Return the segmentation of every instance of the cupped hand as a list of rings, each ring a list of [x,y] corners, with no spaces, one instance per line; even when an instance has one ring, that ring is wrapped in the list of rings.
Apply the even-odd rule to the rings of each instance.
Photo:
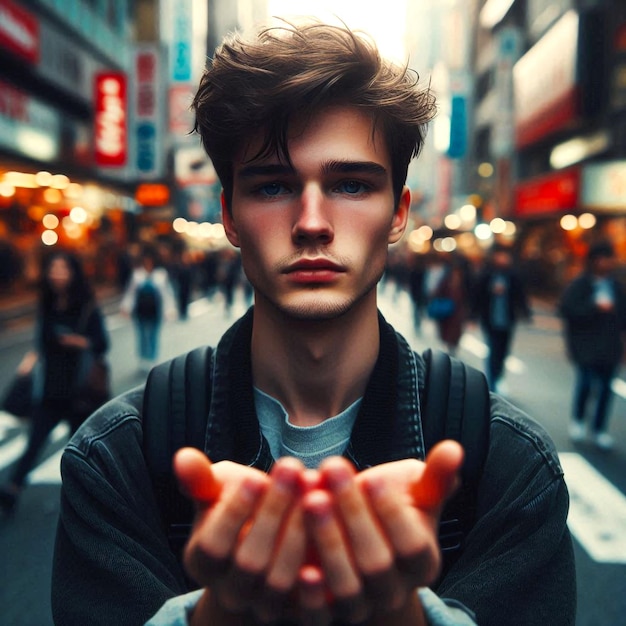
[[[438,520],[446,500],[452,495],[458,485],[458,474],[463,458],[462,446],[452,441],[446,441],[435,446],[424,463],[413,458],[376,466],[357,474],[351,464],[344,458],[336,457],[325,460],[320,467],[320,487],[310,491],[303,498],[307,530],[315,543],[322,577],[330,598],[329,607],[335,618],[347,621],[381,620],[385,623],[421,623],[421,609],[415,599],[414,588],[430,584],[438,574],[441,562],[438,540]]]
[[[277,618],[288,602],[305,559],[306,543],[301,510],[298,503],[305,471],[301,462],[290,457],[278,460],[269,474],[228,461],[212,464],[206,456],[198,450],[188,448],[177,452],[174,461],[174,469],[182,490],[195,502],[197,511],[192,533],[185,549],[184,561],[187,572],[200,584],[211,589],[212,604],[231,614],[251,612],[262,622]]]

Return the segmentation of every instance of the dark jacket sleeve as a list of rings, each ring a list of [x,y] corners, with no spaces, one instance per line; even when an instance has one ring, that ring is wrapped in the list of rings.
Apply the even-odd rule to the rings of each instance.
[[[150,478],[142,460],[140,419],[133,406],[116,399],[97,412],[78,430],[63,454],[61,504],[54,555],[52,582],[52,607],[55,623],[66,625],[114,624],[125,625],[143,624],[170,598],[188,591],[183,572],[169,548],[155,503]]]
[[[576,610],[576,581],[572,541],[566,524],[569,502],[569,497],[557,456],[550,439],[543,429],[520,413],[512,420],[515,409],[498,398],[492,411],[491,444],[479,493],[477,521],[467,538],[466,549],[435,591],[442,597],[460,601],[475,613],[479,626],[515,626],[574,625]]]

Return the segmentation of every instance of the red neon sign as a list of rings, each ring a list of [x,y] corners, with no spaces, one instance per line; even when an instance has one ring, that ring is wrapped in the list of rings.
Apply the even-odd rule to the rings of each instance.
[[[10,0],[0,0],[0,47],[4,47],[33,64],[39,62],[39,23],[36,17]]]
[[[120,167],[126,165],[128,156],[127,88],[126,74],[118,72],[106,72],[95,75],[95,127],[94,132],[95,154],[95,161],[98,166],[111,167]]]

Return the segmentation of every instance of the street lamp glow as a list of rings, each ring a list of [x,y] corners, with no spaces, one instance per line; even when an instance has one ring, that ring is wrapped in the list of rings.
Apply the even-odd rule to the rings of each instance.
[[[576,216],[571,214],[567,214],[562,217],[560,221],[560,225],[562,229],[566,231],[570,231],[575,230],[578,225],[578,220]]]
[[[57,228],[59,224],[59,220],[57,216],[49,213],[45,215],[42,219],[42,225],[47,229],[53,230],[53,229]]]
[[[470,204],[462,205],[458,211],[461,220],[465,223],[469,223],[473,222],[476,218],[477,213],[475,205]]]
[[[505,228],[503,232],[504,235],[509,237],[513,236],[516,232],[517,228],[515,224],[511,221],[505,221]]]
[[[597,221],[595,216],[591,213],[584,213],[579,216],[578,221],[579,226],[584,229],[590,229],[594,227]]]
[[[482,162],[478,167],[478,173],[480,177],[485,178],[489,178],[494,173],[494,168],[492,164],[488,162]]]
[[[446,227],[450,230],[455,230],[460,228],[462,221],[459,215],[455,214],[448,214],[444,219],[444,223]]]
[[[501,234],[505,232],[506,226],[505,221],[501,218],[493,218],[490,223],[490,228],[494,234]]]
[[[77,206],[72,208],[69,215],[72,222],[76,224],[82,224],[86,223],[87,219],[87,214],[86,210],[82,207]]]
[[[490,239],[493,234],[491,229],[489,225],[484,223],[482,223],[475,226],[474,233],[477,238],[482,241],[486,241]]]
[[[41,238],[43,245],[50,246],[55,245],[58,241],[58,234],[53,230],[46,230],[41,234]]]
[[[457,245],[456,240],[452,237],[446,237],[442,239],[441,243],[441,247],[443,251],[448,252],[452,252],[456,249]]]
[[[423,239],[424,240],[430,240],[433,236],[433,228],[428,225],[424,224],[418,228],[416,232],[418,233],[419,237]]]
[[[187,224],[187,220],[185,218],[181,217],[177,217],[173,222],[172,226],[174,231],[178,233],[184,233],[186,229]]]

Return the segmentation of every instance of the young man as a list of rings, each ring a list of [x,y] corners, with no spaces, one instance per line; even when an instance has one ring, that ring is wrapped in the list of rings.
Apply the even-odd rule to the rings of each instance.
[[[255,292],[255,306],[223,336],[213,356],[211,403],[204,451],[180,449],[173,462],[180,485],[198,508],[182,566],[167,544],[142,450],[142,390],[132,391],[92,417],[64,453],[62,507],[54,563],[53,610],[58,623],[173,624],[513,624],[570,624],[574,622],[575,586],[571,541],[566,526],[568,496],[556,454],[544,430],[500,398],[492,397],[490,447],[479,491],[475,523],[458,562],[438,581],[441,556],[437,538],[438,518],[445,500],[454,492],[463,451],[454,441],[441,442],[425,461],[419,396],[424,387],[425,363],[377,312],[376,286],[384,270],[388,246],[403,237],[411,198],[404,184],[409,161],[421,148],[425,123],[433,116],[433,99],[407,71],[382,62],[373,44],[345,29],[315,23],[265,30],[253,39],[230,38],[217,51],[195,97],[196,126],[223,185],[223,220],[230,243],[240,248],[243,266]]]

